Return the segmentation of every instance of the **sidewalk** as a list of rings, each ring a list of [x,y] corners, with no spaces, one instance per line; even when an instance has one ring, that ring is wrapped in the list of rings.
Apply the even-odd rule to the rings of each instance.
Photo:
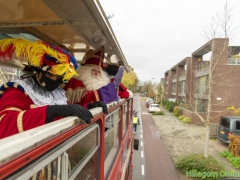
[[[187,124],[183,123],[179,120],[171,113],[163,108],[160,110],[164,111],[164,115],[152,115],[153,120],[161,134],[161,137],[170,155],[175,163],[178,157],[180,156],[197,153],[204,153],[205,133],[205,127],[191,124]],[[226,170],[238,172],[240,170],[232,167],[228,161],[224,158],[220,156],[220,153],[228,148],[226,144],[224,144],[217,140],[209,140],[209,155],[213,156],[220,163],[224,166]],[[182,174],[181,179],[187,179]]]

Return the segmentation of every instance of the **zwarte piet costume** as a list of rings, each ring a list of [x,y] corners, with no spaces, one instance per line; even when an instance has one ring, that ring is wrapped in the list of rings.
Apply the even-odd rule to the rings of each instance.
[[[92,116],[90,112],[86,109],[78,106],[74,107],[67,105],[67,99],[65,95],[65,92],[59,85],[70,80],[73,75],[77,75],[76,71],[77,65],[76,60],[67,52],[57,47],[51,46],[41,41],[32,42],[22,39],[4,39],[0,41],[0,57],[2,61],[13,61],[17,60],[25,64],[27,68],[32,70],[31,75],[24,79],[20,79],[13,82],[8,82],[0,87],[0,138],[4,138],[45,124],[66,116],[76,115],[89,123]],[[53,76],[60,77],[56,81],[48,77]],[[81,115],[83,111],[87,111],[87,116]],[[41,73],[41,77],[37,76]]]

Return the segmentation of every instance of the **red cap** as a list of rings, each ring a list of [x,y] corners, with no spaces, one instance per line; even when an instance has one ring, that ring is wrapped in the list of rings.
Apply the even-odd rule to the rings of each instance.
[[[97,50],[90,49],[85,55],[85,65],[99,67],[97,68],[101,68],[103,67],[104,53],[104,47],[102,46],[96,49]]]

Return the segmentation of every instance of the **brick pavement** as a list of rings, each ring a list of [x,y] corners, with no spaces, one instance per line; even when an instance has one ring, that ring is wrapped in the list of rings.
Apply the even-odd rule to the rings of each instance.
[[[204,153],[205,133],[205,127],[197,125],[183,123],[174,116],[173,114],[162,108],[160,109],[164,111],[164,115],[152,115],[153,120],[161,134],[164,143],[168,151],[174,162],[176,162],[177,158],[184,155],[196,153]],[[230,165],[228,161],[224,158],[220,156],[221,152],[227,149],[227,145],[222,143],[217,140],[209,140],[209,154],[219,161],[225,168],[228,172],[232,170],[236,172],[240,171]]]

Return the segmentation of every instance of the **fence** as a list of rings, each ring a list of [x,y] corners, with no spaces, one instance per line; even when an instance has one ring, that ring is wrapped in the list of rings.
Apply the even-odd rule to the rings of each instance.
[[[210,137],[217,137],[218,129],[218,123],[210,123],[210,130],[209,134],[210,132]]]

